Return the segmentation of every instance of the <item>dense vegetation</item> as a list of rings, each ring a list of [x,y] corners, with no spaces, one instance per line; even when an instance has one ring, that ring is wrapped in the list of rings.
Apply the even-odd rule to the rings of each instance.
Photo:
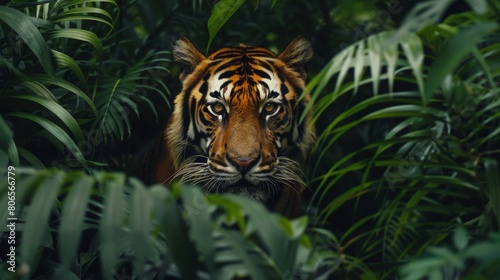
[[[215,4],[200,0],[157,1],[74,0],[14,1],[2,0],[0,6],[0,222],[9,224],[7,218],[17,217],[16,229],[2,228],[0,279],[249,279],[500,279],[500,41],[500,4],[497,0],[381,1],[220,0]],[[309,35],[315,47],[315,58],[308,66],[309,83],[307,89],[314,99],[314,119],[318,132],[317,146],[304,170],[309,183],[304,202],[304,217],[290,221],[249,200],[226,195],[206,195],[192,186],[149,186],[125,174],[129,159],[160,132],[179,88],[179,66],[171,62],[170,48],[175,39],[185,35],[203,51],[209,52],[227,44],[243,42],[267,47],[279,52],[297,35]],[[15,273],[9,271],[10,236],[15,235]],[[6,210],[15,192],[15,212]]]

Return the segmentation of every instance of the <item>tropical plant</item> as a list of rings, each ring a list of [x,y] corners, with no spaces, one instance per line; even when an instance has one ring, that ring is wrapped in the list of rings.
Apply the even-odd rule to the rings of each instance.
[[[161,79],[167,74],[168,55],[165,51],[148,50],[140,52],[140,47],[122,47],[116,52],[116,44],[126,44],[129,39],[120,36],[131,26],[125,26],[120,30],[116,30],[116,23],[120,14],[115,0],[65,1],[33,2],[0,6],[2,40],[0,45],[1,57],[1,85],[0,106],[3,116],[15,127],[23,128],[16,130],[15,145],[9,149],[9,156],[13,164],[25,163],[42,168],[48,165],[71,166],[75,167],[104,164],[87,160],[92,157],[97,158],[89,147],[95,147],[102,142],[109,144],[111,138],[116,142],[131,134],[130,112],[139,116],[138,105],[145,104],[156,114],[151,95],[156,94],[166,101],[168,90]],[[41,150],[51,149],[45,145],[53,145],[56,156],[40,158]]]
[[[130,277],[147,279],[160,278],[349,279],[445,279],[455,277],[489,279],[499,278],[498,230],[500,226],[499,129],[499,35],[500,5],[497,1],[422,1],[405,11],[406,19],[394,30],[387,30],[399,22],[384,23],[382,29],[353,43],[342,43],[346,30],[367,19],[380,17],[367,11],[384,5],[385,1],[360,1],[358,5],[340,1],[338,6],[327,1],[243,1],[222,0],[212,7],[202,1],[160,1],[66,0],[33,2],[4,2],[0,7],[0,165],[6,172],[0,183],[0,205],[7,205],[15,187],[17,274],[9,273],[7,261],[1,263],[0,279],[39,277],[63,279]],[[171,65],[166,51],[173,38],[183,35],[209,46],[236,39],[249,43],[267,42],[271,49],[282,47],[279,35],[298,31],[311,33],[318,46],[318,59],[312,64],[308,88],[315,103],[314,120],[318,128],[318,143],[305,172],[310,182],[306,216],[292,221],[271,213],[254,202],[227,195],[205,195],[191,186],[177,186],[169,190],[158,185],[146,187],[142,182],[110,169],[121,168],[135,148],[144,142],[145,135],[160,127],[175,87],[177,65]],[[7,242],[10,231],[4,232],[0,252],[8,251]],[[207,23],[208,33],[198,32],[200,22]],[[343,49],[332,57],[332,45],[341,45]],[[3,222],[10,212],[0,212]],[[287,23],[295,21],[305,23],[299,26]],[[136,124],[138,117],[147,121]]]
[[[16,237],[20,244],[15,250],[17,267],[15,277],[21,279],[37,278],[42,276],[57,279],[79,279],[96,277],[108,280],[123,274],[146,279],[169,277],[188,279],[229,279],[247,277],[254,279],[279,278],[296,275],[306,278],[321,276],[319,268],[323,268],[334,260],[333,256],[313,242],[306,232],[307,217],[290,221],[276,214],[269,215],[261,204],[235,196],[204,196],[198,188],[173,186],[171,192],[160,184],[147,188],[139,181],[119,173],[98,172],[90,176],[80,171],[66,172],[48,169],[41,171],[11,168],[11,177],[16,179],[15,184],[16,217],[26,222],[21,237]],[[2,188],[1,202],[7,205],[8,188]],[[9,215],[5,210],[0,218],[5,221]],[[5,261],[3,268],[12,267]],[[4,279],[10,279],[4,272]]]
[[[119,173],[99,172],[95,170],[129,155],[113,155],[111,161],[96,154],[98,149],[106,151],[132,134],[132,112],[139,117],[141,104],[157,115],[156,99],[167,101],[169,90],[163,82],[169,61],[166,51],[157,51],[151,38],[165,23],[153,27],[134,21],[141,10],[141,4],[133,4],[122,9],[113,1],[76,1],[32,2],[0,6],[3,40],[1,52],[2,89],[0,99],[2,114],[0,120],[2,165],[8,172],[2,176],[1,203],[11,206],[8,212],[2,212],[2,219],[19,218],[15,229],[6,232],[5,237],[14,236],[15,251],[7,245],[6,253],[16,253],[13,266],[9,255],[2,265],[2,278],[26,279],[40,277],[75,279],[94,277],[109,279],[123,273],[141,277],[225,278],[242,277],[261,278],[273,275],[277,277],[298,275],[314,277],[331,271],[325,268],[333,256],[312,243],[306,232],[307,218],[290,221],[276,215],[269,215],[261,205],[233,197],[204,197],[198,190],[185,187],[173,194],[160,185],[146,189],[142,183]],[[42,151],[48,149],[47,144],[55,146],[56,154],[48,158]],[[87,171],[65,171],[69,167]],[[19,166],[35,166],[39,170],[28,168]]]
[[[490,10],[484,1],[478,10],[451,15],[439,24],[422,24],[422,19],[431,12],[441,14],[429,1],[417,5],[409,20],[394,32],[385,32],[373,35],[342,50],[308,85],[316,99],[315,118],[317,122],[336,111],[318,138],[318,155],[310,171],[317,186],[310,208],[315,210],[314,216],[320,221],[327,221],[342,212],[342,207],[348,206],[348,214],[358,221],[344,230],[337,245],[338,249],[353,255],[344,262],[346,277],[369,275],[374,278],[392,278],[399,263],[446,239],[457,226],[464,226],[478,238],[499,229],[498,162],[499,146],[499,74],[497,66],[500,52],[498,37],[499,5],[495,2]],[[365,137],[371,141],[357,149],[352,149],[339,156],[332,152],[344,137]],[[363,95],[351,106],[338,110],[336,106],[343,97],[354,92]],[[330,93],[324,94],[325,87],[332,77],[336,78],[335,85]],[[377,136],[368,135],[367,126],[377,129]],[[372,86],[371,93],[360,92],[363,85]],[[387,81],[387,85],[381,89],[381,81]],[[373,208],[373,213],[360,212]],[[419,29],[416,33],[406,31]],[[367,202],[373,205],[363,207]]]
[[[500,261],[500,254],[498,254],[498,249],[500,245],[500,237],[498,232],[492,233],[484,240],[480,240],[474,244],[469,244],[469,235],[463,227],[458,227],[453,233],[452,237],[453,243],[451,247],[429,247],[422,256],[401,268],[401,274],[404,279],[420,279],[424,278],[433,279],[448,279],[452,278],[467,279],[497,279],[500,275],[500,271],[499,267]]]

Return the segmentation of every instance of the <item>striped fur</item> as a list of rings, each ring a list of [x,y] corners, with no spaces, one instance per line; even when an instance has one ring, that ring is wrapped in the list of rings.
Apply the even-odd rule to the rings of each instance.
[[[222,193],[232,193],[250,197],[259,201],[289,217],[296,217],[300,212],[300,195],[304,187],[299,163],[310,150],[314,137],[314,130],[310,123],[310,113],[299,123],[310,96],[302,93],[305,86],[305,74],[303,67],[312,57],[312,47],[307,39],[298,37],[279,55],[263,48],[244,45],[222,48],[205,58],[186,38],[176,41],[173,51],[174,59],[182,65],[184,70],[180,77],[182,84],[182,92],[176,96],[174,110],[167,125],[163,139],[154,152],[160,159],[154,171],[155,181],[167,184],[174,180],[202,185],[207,192]]]

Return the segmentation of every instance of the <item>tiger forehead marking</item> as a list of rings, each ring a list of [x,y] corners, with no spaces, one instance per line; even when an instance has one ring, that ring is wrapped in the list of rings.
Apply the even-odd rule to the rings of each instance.
[[[210,74],[212,78],[211,81],[206,81],[210,84],[207,88],[213,90],[210,94],[212,97],[219,98],[229,101],[241,94],[246,95],[244,98],[257,98],[264,100],[269,97],[273,97],[278,96],[277,92],[273,92],[273,95],[268,95],[271,91],[276,89],[278,85],[277,81],[279,80],[275,73],[276,69],[272,65],[272,61],[275,60],[270,52],[266,50],[265,52],[247,51],[256,49],[251,47],[242,46],[236,49],[226,48],[210,56],[209,59],[213,60],[211,67]],[[232,54],[228,57],[227,53]]]
[[[294,40],[279,56],[267,49],[245,45],[223,48],[206,57],[199,52],[186,38],[176,42],[173,53],[175,60],[185,66],[180,78],[183,86],[181,92],[175,99],[174,110],[167,127],[165,140],[170,160],[175,171],[168,179],[200,185],[209,192],[224,192],[237,194],[253,198],[289,216],[294,216],[299,208],[297,202],[304,185],[300,175],[300,161],[308,153],[313,142],[314,130],[310,123],[310,112],[305,111],[309,97],[307,93],[303,95],[305,84],[305,73],[302,66],[312,58],[312,51],[309,41],[301,37]],[[304,122],[299,122],[300,116],[306,115]],[[159,169],[156,174],[163,175]]]

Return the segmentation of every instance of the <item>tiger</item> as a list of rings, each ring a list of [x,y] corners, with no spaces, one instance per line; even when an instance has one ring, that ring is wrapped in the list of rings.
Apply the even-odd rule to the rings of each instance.
[[[205,57],[187,38],[180,38],[173,44],[173,60],[181,65],[182,70],[179,76],[182,86],[181,92],[175,97],[173,109],[162,135],[154,148],[144,158],[159,157],[157,162],[142,165],[146,172],[153,175],[152,181],[167,184],[176,181],[181,183],[199,185],[208,193],[229,193],[250,198],[287,217],[294,218],[301,214],[301,195],[305,187],[301,165],[314,144],[315,130],[311,122],[311,98],[308,92],[304,92],[306,80],[305,64],[313,58],[312,43],[302,36],[295,39],[278,55],[269,49],[242,44],[220,49]]]

